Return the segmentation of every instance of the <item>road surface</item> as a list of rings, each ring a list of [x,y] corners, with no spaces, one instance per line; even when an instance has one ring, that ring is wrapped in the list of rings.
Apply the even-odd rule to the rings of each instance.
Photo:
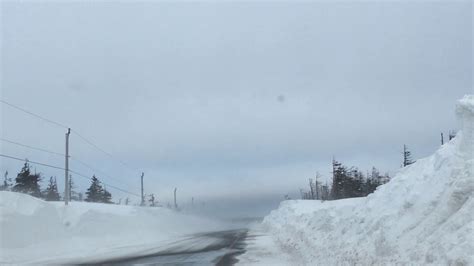
[[[237,262],[237,256],[245,252],[245,245],[244,241],[247,235],[247,229],[232,230],[197,234],[191,236],[185,240],[176,243],[170,248],[155,254],[138,257],[130,257],[98,262],[94,265],[185,265],[216,265],[221,266],[232,265]]]

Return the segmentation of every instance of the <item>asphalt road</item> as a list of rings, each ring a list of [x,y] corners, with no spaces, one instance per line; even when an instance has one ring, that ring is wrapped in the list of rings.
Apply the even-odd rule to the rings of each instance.
[[[240,229],[238,230],[233,230],[212,232],[193,235],[181,244],[179,243],[170,248],[155,254],[138,257],[130,257],[94,263],[94,265],[177,265],[175,266],[184,265],[215,265],[220,266],[233,265],[238,261],[236,257],[245,252],[245,245],[244,241],[247,234],[247,229]],[[197,247],[189,243],[208,243]]]

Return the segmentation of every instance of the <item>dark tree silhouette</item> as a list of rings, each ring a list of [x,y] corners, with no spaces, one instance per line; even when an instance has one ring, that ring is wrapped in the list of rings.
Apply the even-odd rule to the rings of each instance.
[[[85,194],[86,194],[86,198],[85,201],[90,202],[102,202],[103,194],[103,189],[101,185],[99,180],[97,179],[95,175],[94,175],[91,180],[91,184],[90,186],[87,190]]]
[[[42,197],[40,188],[39,183],[41,179],[41,175],[38,173],[31,174],[30,167],[28,163],[28,161],[26,161],[23,167],[20,172],[15,179],[15,184],[12,190],[16,192],[19,192],[28,194],[35,197]]]
[[[404,145],[404,149],[403,156],[404,154],[403,161],[403,166],[405,167],[414,163],[416,161],[413,161],[411,157],[411,153],[408,149],[406,145]]]

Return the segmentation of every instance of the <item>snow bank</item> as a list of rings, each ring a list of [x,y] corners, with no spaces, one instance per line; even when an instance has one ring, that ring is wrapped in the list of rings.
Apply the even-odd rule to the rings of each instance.
[[[155,208],[80,202],[72,202],[68,207],[61,202],[48,202],[23,194],[11,192],[0,192],[0,264],[23,264],[27,263],[36,264],[65,263],[71,262],[76,263],[92,262],[96,260],[131,255],[144,255],[154,253],[178,240],[186,238],[185,234],[217,230],[223,225],[201,218],[182,214],[163,208]]]
[[[410,264],[474,265],[474,224],[473,220],[474,210],[473,194],[474,188],[474,158],[473,154],[474,144],[474,96],[467,96],[458,102],[457,114],[462,122],[462,131],[450,142],[444,145],[432,156],[419,160],[414,164],[404,168],[388,183],[378,188],[375,193],[363,198],[321,202],[315,201],[287,201],[282,203],[279,208],[264,219],[263,224],[268,232],[274,237],[284,250],[291,250],[298,258],[302,258],[305,264],[329,265]]]

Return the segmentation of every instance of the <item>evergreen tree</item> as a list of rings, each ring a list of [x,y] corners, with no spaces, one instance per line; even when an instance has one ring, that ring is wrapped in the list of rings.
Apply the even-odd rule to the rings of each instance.
[[[352,185],[350,193],[347,197],[361,197],[366,196],[364,189],[365,179],[365,178],[362,172],[360,172],[357,168],[353,168],[349,177],[351,185]]]
[[[56,178],[52,177],[50,177],[49,183],[44,193],[44,196],[45,200],[50,201],[59,201],[60,199],[60,194],[59,196],[57,185]]]
[[[97,179],[95,175],[94,175],[91,180],[91,184],[90,186],[87,190],[85,194],[86,194],[86,198],[85,201],[90,202],[102,202],[104,192],[99,180]]]
[[[101,202],[104,203],[113,203],[111,199],[112,199],[112,196],[110,192],[106,190],[105,186],[102,193],[102,195]]]
[[[371,175],[364,176],[364,174],[355,167],[348,168],[344,166],[340,163],[334,160],[333,165],[333,185],[331,189],[330,198],[333,199],[338,199],[358,197],[364,197],[371,193],[373,193],[378,186],[385,183],[389,181],[389,177],[383,177],[379,174],[378,170],[374,167],[372,171]]]
[[[342,164],[334,160],[333,161],[333,182],[331,192],[331,198],[334,199],[339,199],[344,198],[344,188],[346,181],[346,174],[347,170],[346,167],[342,166]]]
[[[28,163],[28,161],[26,161],[23,167],[20,172],[15,179],[15,186],[13,187],[13,191],[29,194],[29,195],[37,197],[41,197],[41,192],[39,184],[39,182],[41,179],[41,175],[38,173],[31,174],[30,167]]]
[[[378,170],[374,167],[373,166],[370,176],[367,176],[367,178],[365,188],[365,194],[367,195],[374,192],[378,186],[382,184],[382,178]]]
[[[411,156],[411,152],[408,150],[406,145],[404,145],[404,150],[403,154],[404,154],[403,166],[405,167],[409,165],[414,163],[415,161],[412,160]]]

